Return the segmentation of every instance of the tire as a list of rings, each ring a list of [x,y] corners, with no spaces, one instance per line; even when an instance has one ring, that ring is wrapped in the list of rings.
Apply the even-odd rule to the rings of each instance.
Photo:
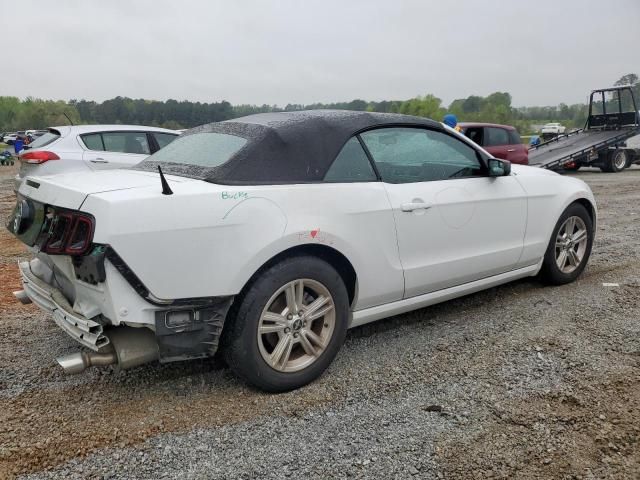
[[[561,215],[554,229],[545,254],[540,274],[541,279],[547,283],[554,285],[560,285],[572,282],[582,273],[589,259],[593,243],[593,222],[585,207],[578,203],[572,203]],[[581,230],[585,230],[586,238],[582,241],[577,241],[578,235]],[[566,237],[569,228],[572,232],[570,238]],[[570,219],[575,223],[571,229]],[[573,250],[573,254],[568,253]]]
[[[349,302],[347,290],[341,277],[333,267],[319,258],[308,256],[294,256],[280,262],[261,273],[242,293],[230,313],[229,321],[223,332],[222,345],[224,358],[232,370],[240,377],[252,385],[268,392],[282,392],[299,388],[317,379],[332,362],[345,339],[349,316]],[[299,309],[300,296],[303,315],[290,314],[291,310]],[[326,310],[325,314],[315,319],[309,314],[319,314]]]
[[[623,170],[627,167],[627,158],[628,156],[626,151],[621,149],[617,149],[610,152],[607,158],[606,162],[607,172],[617,173]]]
[[[634,154],[629,152],[625,152],[627,153],[627,160],[626,167],[624,168],[629,168],[633,165],[634,161]]]

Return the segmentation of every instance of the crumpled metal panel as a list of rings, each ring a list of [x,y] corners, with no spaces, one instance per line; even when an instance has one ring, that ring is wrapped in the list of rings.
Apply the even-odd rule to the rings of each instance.
[[[19,262],[19,270],[21,274],[24,290],[32,301],[42,309],[52,314],[55,323],[79,343],[95,351],[99,351],[109,343],[109,339],[103,334],[103,325],[76,313],[60,291],[36,277],[31,271],[29,262]]]

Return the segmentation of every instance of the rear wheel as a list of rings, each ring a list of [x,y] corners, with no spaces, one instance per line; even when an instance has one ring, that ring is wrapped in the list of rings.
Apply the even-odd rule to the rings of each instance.
[[[625,150],[617,149],[610,152],[606,161],[606,171],[615,173],[619,172],[623,170],[627,167],[627,153]]]
[[[227,362],[234,372],[254,386],[270,392],[281,392],[301,387],[319,377],[333,360],[344,340],[347,330],[349,306],[347,290],[339,274],[331,265],[315,257],[297,256],[278,263],[261,274],[248,288],[233,311],[224,340],[224,353]]]
[[[555,227],[546,252],[540,274],[542,279],[549,283],[557,285],[565,284],[574,281],[584,270],[591,252],[593,240],[593,223],[589,214],[584,206],[578,203],[574,203],[569,206],[560,217]]]

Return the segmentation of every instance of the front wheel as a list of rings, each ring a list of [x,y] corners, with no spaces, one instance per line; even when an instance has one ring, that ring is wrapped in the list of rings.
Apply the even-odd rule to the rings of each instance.
[[[349,315],[349,302],[346,288],[340,276],[332,266],[319,258],[307,256],[295,256],[279,263],[266,270],[254,281],[242,295],[237,308],[233,309],[227,331],[223,338],[225,359],[233,371],[252,385],[270,392],[282,392],[301,387],[319,377],[334,359],[345,338]]]
[[[540,274],[542,279],[551,284],[558,285],[569,283],[575,280],[585,268],[591,252],[593,241],[593,222],[585,207],[577,202],[569,206],[561,215],[555,227],[546,252]]]

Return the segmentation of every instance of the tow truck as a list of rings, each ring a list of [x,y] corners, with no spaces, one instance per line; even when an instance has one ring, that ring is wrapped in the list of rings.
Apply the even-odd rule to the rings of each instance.
[[[583,128],[559,135],[552,139],[529,148],[529,164],[543,168],[563,171],[575,171],[584,166],[598,167],[604,172],[619,172],[635,163],[640,163],[640,150],[628,147],[626,140],[640,133],[640,116],[631,86],[616,87],[593,90],[590,95],[588,117]]]

